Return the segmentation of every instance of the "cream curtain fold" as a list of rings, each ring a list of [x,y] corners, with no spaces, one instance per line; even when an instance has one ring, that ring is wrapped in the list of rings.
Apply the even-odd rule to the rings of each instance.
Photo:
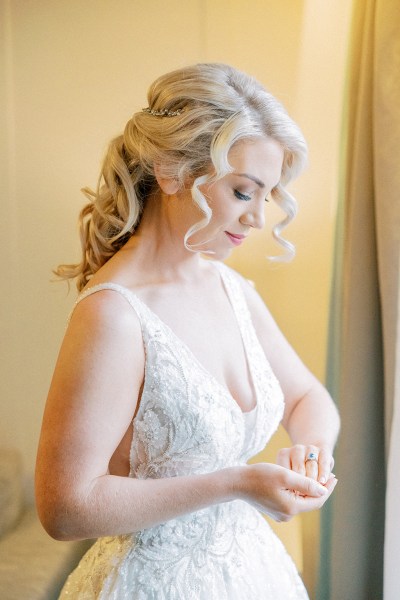
[[[339,481],[334,497],[323,515],[322,547],[319,600],[398,600],[400,596],[400,551],[399,468],[400,450],[399,411],[399,271],[400,197],[400,6],[399,0],[355,0],[349,54],[347,85],[344,102],[343,141],[340,178],[341,182],[337,227],[335,265],[332,291],[328,375],[328,385],[339,404],[342,420],[342,431],[336,454],[336,471]]]
[[[378,244],[379,283],[381,296],[384,358],[385,402],[385,433],[387,460],[386,515],[385,524],[384,563],[384,600],[399,600],[400,596],[400,329],[400,60],[400,0],[377,0],[375,20],[374,73],[373,108],[374,120],[374,154],[375,198]]]

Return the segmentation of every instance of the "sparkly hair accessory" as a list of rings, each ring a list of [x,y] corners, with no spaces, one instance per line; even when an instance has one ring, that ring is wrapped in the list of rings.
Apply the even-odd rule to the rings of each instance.
[[[151,109],[148,107],[142,109],[143,112],[147,112],[153,116],[162,117],[172,117],[180,115],[183,111],[185,109],[178,109],[174,111],[171,111],[167,109],[163,109],[159,110]]]

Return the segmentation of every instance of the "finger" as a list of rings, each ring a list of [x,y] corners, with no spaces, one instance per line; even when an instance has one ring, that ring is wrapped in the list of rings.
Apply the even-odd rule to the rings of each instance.
[[[315,480],[311,478],[304,476],[298,474],[292,471],[288,471],[289,476],[287,476],[285,483],[287,489],[294,491],[303,496],[307,496],[311,497],[318,498],[325,496],[328,492],[327,488],[323,486]]]
[[[288,448],[283,448],[278,451],[277,458],[277,464],[285,468],[290,470],[291,468],[290,453],[290,449]]]
[[[319,469],[319,449],[314,446],[308,446],[306,451],[305,458],[305,474],[313,479],[318,479]]]
[[[302,495],[294,494],[293,496],[295,503],[295,512],[304,512],[321,508],[329,498],[337,484],[337,479],[331,478],[324,488],[325,490],[325,494],[319,497],[306,496]]]
[[[295,472],[301,475],[306,475],[305,456],[305,449],[303,445],[294,445],[290,450],[291,469]]]
[[[338,482],[337,478],[335,476],[331,476],[328,480],[324,487],[327,489],[328,489],[329,493],[332,493],[336,486]]]
[[[328,481],[325,487],[319,485],[316,481],[309,479],[303,487],[298,479],[296,487],[301,488],[303,492],[308,492],[302,494],[290,489],[282,490],[282,494],[286,496],[286,500],[284,510],[272,515],[276,520],[282,521],[286,521],[299,513],[313,510],[321,508],[328,499],[333,491],[337,483],[336,478],[331,477]],[[319,495],[311,495],[317,488]],[[293,476],[296,477],[298,476],[292,472]],[[304,480],[305,478],[300,478]]]
[[[328,480],[330,478],[333,460],[331,453],[327,450],[321,449],[318,459],[318,480],[321,484],[325,484]]]

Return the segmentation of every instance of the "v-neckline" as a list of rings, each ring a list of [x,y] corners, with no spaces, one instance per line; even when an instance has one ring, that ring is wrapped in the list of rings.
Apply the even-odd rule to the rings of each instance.
[[[255,406],[246,411],[242,409],[236,399],[226,386],[213,375],[203,364],[189,347],[169,325],[142,300],[135,293],[128,290],[140,303],[161,325],[174,339],[182,347],[186,353],[196,364],[205,375],[224,392],[225,395],[229,397],[244,417],[257,409],[259,400],[258,395],[258,390],[248,353],[246,344],[235,308],[232,303],[224,278],[220,270],[219,271],[223,287],[236,320],[243,346],[244,353],[250,377],[249,385],[253,388],[255,397]]]
[[[235,406],[241,414],[244,417],[257,409],[258,405],[258,392],[250,362],[248,358],[247,349],[241,333],[241,335],[245,356],[248,366],[251,381],[250,383],[254,390],[256,403],[249,411],[243,411],[235,398],[226,385],[219,381],[216,376],[211,373],[201,362],[187,344],[174,332],[170,326],[166,323],[151,309],[139,298],[134,294],[136,298],[145,308],[173,338],[202,372],[214,383]]]
[[[190,348],[173,330],[169,325],[142,300],[135,293],[128,290],[141,304],[179,344],[205,375],[225,393],[230,399],[239,411],[243,417],[253,412],[258,408],[259,398],[257,385],[245,340],[243,335],[241,323],[239,321],[238,315],[233,302],[225,276],[222,270],[217,264],[210,261],[219,273],[224,292],[232,309],[239,331],[243,346],[245,358],[247,364],[250,377],[250,385],[254,391],[255,399],[255,405],[249,410],[243,411],[239,404],[226,385],[219,381],[216,376],[209,371],[196,356]]]
[[[243,346],[245,358],[247,364],[250,377],[250,386],[254,389],[255,405],[249,410],[243,411],[239,404],[226,385],[219,381],[201,362],[190,348],[157,313],[156,313],[136,294],[126,287],[114,282],[104,282],[87,289],[88,293],[95,290],[109,286],[123,290],[135,298],[135,300],[141,304],[150,314],[173,338],[184,350],[206,376],[229,398],[244,418],[251,413],[257,410],[259,403],[259,396],[257,384],[250,359],[245,339],[243,335],[242,328],[228,285],[223,272],[217,264],[213,262],[213,265],[219,273],[221,282],[229,303],[231,306],[239,331]]]

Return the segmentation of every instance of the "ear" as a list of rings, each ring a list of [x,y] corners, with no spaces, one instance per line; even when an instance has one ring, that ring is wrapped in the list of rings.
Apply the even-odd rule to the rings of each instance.
[[[176,179],[165,175],[162,165],[158,164],[154,164],[154,170],[157,182],[161,190],[166,194],[170,196],[176,194],[180,188],[179,181]]]

